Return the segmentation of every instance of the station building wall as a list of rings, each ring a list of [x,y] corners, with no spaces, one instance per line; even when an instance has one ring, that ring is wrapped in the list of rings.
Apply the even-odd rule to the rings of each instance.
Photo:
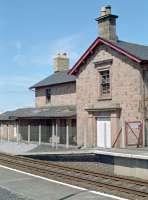
[[[36,98],[35,96],[36,105],[37,107],[50,106],[57,106],[72,105],[76,105],[76,83],[74,82],[75,83],[62,84],[49,87],[39,88],[36,89],[35,94]],[[50,102],[47,102],[46,99],[46,89],[49,88],[50,88],[51,92],[51,98]]]
[[[88,113],[86,109],[95,105],[106,107],[111,104],[119,104],[121,109],[120,113],[116,112],[116,113],[112,112],[111,114],[110,110],[106,110],[106,115],[110,114],[111,120],[112,143],[113,143],[117,135],[119,129],[125,121],[132,121],[143,120],[144,105],[143,104],[143,87],[142,70],[141,66],[118,53],[113,50],[105,45],[102,45],[95,50],[95,51],[80,68],[77,75],[77,79],[76,83],[77,93],[76,106],[77,104],[77,140],[79,145],[96,146],[96,133],[97,135],[96,126],[96,117],[102,114],[97,112],[97,115],[92,114]],[[99,73],[97,67],[94,64],[100,61],[108,60],[111,59],[113,63],[109,66],[105,66],[110,68],[111,82],[111,93],[110,98],[106,98],[101,99],[99,95],[100,93],[100,86]],[[122,144],[118,144],[119,147]]]

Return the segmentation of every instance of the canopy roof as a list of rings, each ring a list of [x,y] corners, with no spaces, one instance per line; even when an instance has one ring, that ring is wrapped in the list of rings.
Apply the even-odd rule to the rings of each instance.
[[[74,106],[53,106],[53,107],[35,108],[21,108],[13,111],[9,111],[4,113],[0,115],[0,121],[9,121],[18,119],[23,118],[33,118],[37,119],[48,118],[56,118],[71,117],[75,117],[76,115],[76,107]]]

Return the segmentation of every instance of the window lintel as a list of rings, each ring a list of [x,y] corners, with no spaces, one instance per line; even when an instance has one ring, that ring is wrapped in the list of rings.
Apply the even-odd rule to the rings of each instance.
[[[110,67],[113,61],[113,59],[105,59],[107,60],[98,61],[94,62],[95,68],[98,68],[96,69],[100,71],[101,69],[108,68]]]

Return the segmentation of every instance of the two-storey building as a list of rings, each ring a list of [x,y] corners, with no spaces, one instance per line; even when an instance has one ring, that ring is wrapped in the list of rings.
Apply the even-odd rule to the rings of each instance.
[[[76,145],[76,77],[72,75],[68,75],[69,65],[69,59],[65,53],[59,54],[54,58],[53,68],[54,66],[54,73],[31,87],[29,88],[35,92],[35,107],[31,108],[24,108],[2,114],[1,117],[2,122],[1,125],[1,138],[11,140],[15,139],[19,142],[24,141],[30,142],[49,143],[54,146],[59,144],[68,146],[71,145]]]
[[[148,94],[148,46],[139,45],[119,40],[116,33],[116,20],[118,16],[111,14],[111,6],[106,6],[101,9],[101,16],[96,19],[99,26],[100,34],[71,69],[68,69],[69,65],[69,60],[66,54],[58,54],[54,60],[54,73],[48,77],[31,87],[35,92],[36,100],[36,108],[31,108],[21,109],[14,111],[5,113],[0,116],[1,124],[1,137],[10,138],[16,136],[18,140],[36,141],[54,144],[74,145],[89,147],[102,147],[106,148],[117,147],[125,147],[130,145],[143,146],[148,145],[148,130],[147,132],[148,122],[147,104]],[[15,125],[16,123],[16,128],[11,128]]]

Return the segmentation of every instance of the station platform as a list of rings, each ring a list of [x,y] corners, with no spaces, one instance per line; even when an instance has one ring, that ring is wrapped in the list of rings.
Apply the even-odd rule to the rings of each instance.
[[[134,148],[112,148],[108,149],[102,148],[84,148],[78,149],[77,147],[73,147],[67,148],[62,146],[52,147],[53,146],[47,144],[43,144],[39,145],[34,143],[30,144],[26,143],[19,143],[19,144],[15,142],[2,142],[4,143],[0,143],[0,152],[6,153],[14,155],[39,155],[72,155],[89,154],[104,155],[116,157],[121,157],[137,159],[148,160],[148,147],[140,148],[132,147]]]
[[[6,141],[1,141],[0,144],[0,152],[5,153],[7,153],[13,155],[22,154],[26,152],[30,151],[34,149],[39,145],[31,143],[30,144],[24,143],[20,143],[9,141],[10,142]]]
[[[51,162],[56,162],[68,165],[74,167],[79,167],[83,169],[86,169],[98,172],[99,171],[103,173],[107,173],[114,175],[119,175],[137,178],[148,180],[148,148],[141,148],[119,149],[114,149],[92,148],[83,148],[79,149],[75,147],[76,148],[70,148],[66,149],[66,148],[61,146],[53,147],[49,145],[43,144],[39,145],[31,144],[16,144],[7,143],[5,144],[0,144],[0,152],[21,156],[26,156],[31,158],[43,160]]]
[[[104,193],[92,191],[86,189],[60,182],[33,175],[6,167],[2,166],[0,166],[0,200],[9,200],[7,199],[16,200],[67,200],[65,199],[72,200],[82,200],[86,199],[99,200],[128,200],[122,198],[111,195],[108,195]]]
[[[128,149],[127,148],[125,149],[98,149],[94,150],[94,153],[99,154],[108,155],[116,157],[121,157],[130,158],[137,159],[148,160],[148,148],[134,148],[130,149],[132,148]]]
[[[89,148],[75,149],[69,149],[57,148],[57,149],[49,147],[47,152],[43,150],[47,148],[47,147],[42,146],[42,148],[36,147],[38,148],[33,149],[30,151],[20,153],[20,154],[18,152],[18,155],[70,155],[70,154],[74,155],[81,154],[96,154],[112,156],[117,157],[133,158],[137,159],[148,160],[148,147],[142,148],[134,148],[126,149],[128,148],[121,149],[117,149],[113,148],[109,149],[99,148]],[[36,150],[39,148],[39,151]]]
[[[119,149],[109,149],[95,148],[89,149],[83,148],[85,149],[60,150],[60,151],[57,149],[50,151],[35,152],[31,151],[32,152],[26,152],[22,155],[34,158],[48,161],[61,162],[70,166],[76,167],[79,166],[84,169],[88,168],[88,170],[97,171],[104,173],[108,173],[114,175],[118,175],[137,178],[148,180],[148,148],[141,148]]]

